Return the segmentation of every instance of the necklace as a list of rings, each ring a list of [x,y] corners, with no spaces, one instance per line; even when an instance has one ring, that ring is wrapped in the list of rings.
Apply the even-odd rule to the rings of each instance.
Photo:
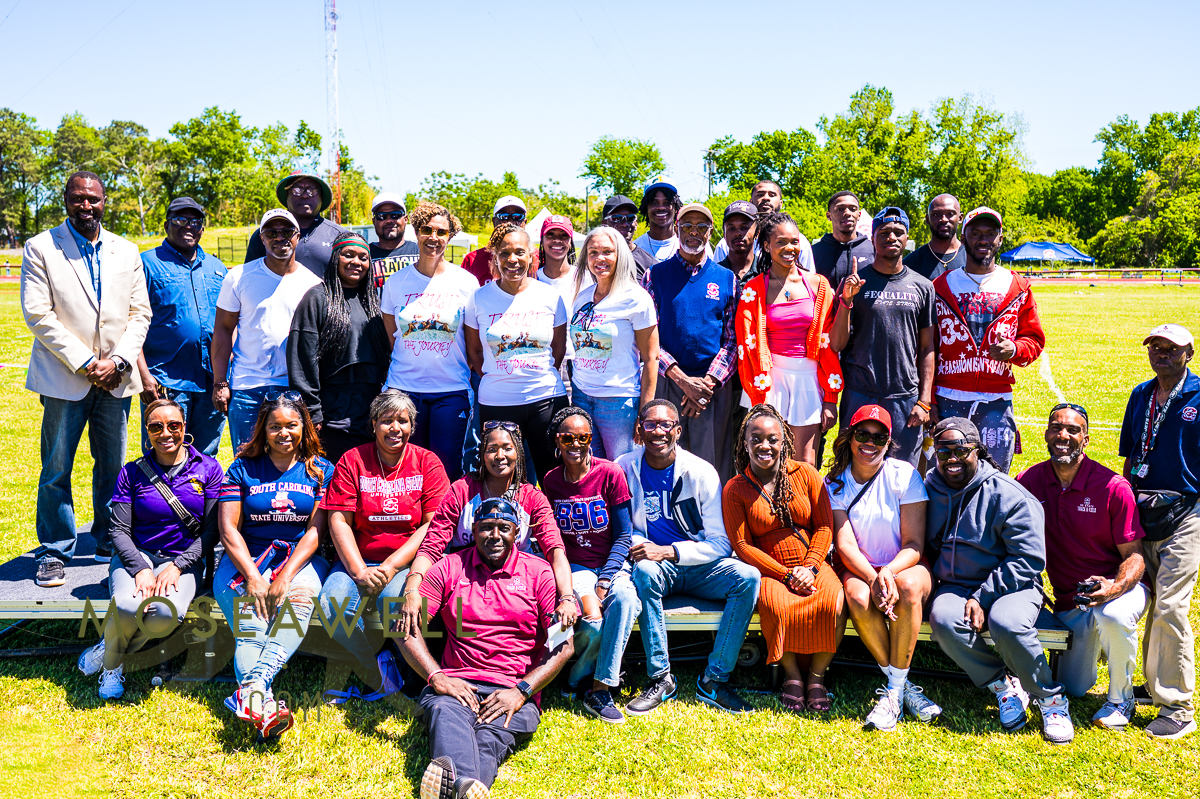
[[[960,271],[977,286],[977,289],[982,290],[982,284],[988,277],[991,273],[991,271],[981,276],[978,280],[969,272],[965,268]]]
[[[400,468],[403,460],[403,451],[395,467],[393,467],[390,476],[388,473],[387,468],[383,463],[379,453],[379,448],[377,443],[374,448],[377,462],[385,479],[390,483]]]
[[[957,248],[949,253],[949,257],[945,260],[941,259],[931,246],[929,248],[930,253],[934,255],[935,258],[939,263],[943,267],[949,264],[959,252]]]

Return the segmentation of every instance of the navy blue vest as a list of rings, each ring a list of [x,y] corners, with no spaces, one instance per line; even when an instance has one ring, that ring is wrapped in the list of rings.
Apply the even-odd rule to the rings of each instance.
[[[651,281],[658,307],[660,346],[677,360],[680,367],[688,376],[697,377],[706,374],[713,359],[721,348],[725,307],[736,294],[737,280],[733,272],[708,258],[694,277],[690,274],[690,266],[678,254],[653,266],[651,270]]]

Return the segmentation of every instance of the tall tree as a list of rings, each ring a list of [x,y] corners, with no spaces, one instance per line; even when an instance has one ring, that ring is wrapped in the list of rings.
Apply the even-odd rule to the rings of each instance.
[[[19,235],[26,235],[37,226],[37,219],[30,219],[30,205],[36,206],[36,194],[44,179],[43,163],[51,134],[38,127],[34,118],[7,108],[0,108],[0,226],[10,246],[15,246]]]
[[[136,207],[136,214],[142,237],[148,235],[147,214],[157,198],[155,197],[160,180],[159,174],[165,162],[163,142],[150,139],[147,129],[133,121],[115,121],[99,131],[106,171],[114,184],[109,191],[119,196],[127,194]],[[119,204],[114,204],[114,211],[120,211]]]
[[[612,194],[626,195],[639,202],[645,185],[665,170],[665,163],[657,146],[652,142],[634,139],[621,139],[605,136],[595,141],[583,165],[584,171],[580,174],[599,190],[607,190]]]

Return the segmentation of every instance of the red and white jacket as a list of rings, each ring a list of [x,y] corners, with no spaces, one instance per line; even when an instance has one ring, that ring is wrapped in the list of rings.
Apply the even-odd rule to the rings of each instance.
[[[945,388],[971,392],[1008,393],[1015,382],[1011,365],[1028,366],[1039,357],[1045,345],[1045,337],[1029,281],[1014,271],[1009,289],[1001,309],[979,343],[974,340],[960,308],[948,285],[949,272],[934,280],[936,313],[939,336],[935,389]],[[994,360],[987,355],[990,346],[1005,338],[1012,340],[1017,349],[1009,362]]]

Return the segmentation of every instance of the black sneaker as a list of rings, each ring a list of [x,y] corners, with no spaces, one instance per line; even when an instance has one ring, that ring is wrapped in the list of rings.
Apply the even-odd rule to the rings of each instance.
[[[741,699],[729,685],[723,682],[719,683],[710,681],[701,676],[697,681],[697,699],[710,706],[730,713],[741,714],[753,712],[755,708]]]
[[[47,557],[38,562],[35,580],[37,585],[43,587],[55,587],[65,584],[65,571],[63,563],[52,557]]]
[[[664,702],[675,698],[678,690],[677,684],[672,675],[668,673],[649,684],[641,693],[626,705],[625,712],[635,716],[649,714]]]
[[[573,685],[568,682],[564,681],[561,686],[560,690],[560,694],[563,698],[570,699],[578,699],[582,700],[585,693],[582,688],[582,683],[579,685]]]
[[[455,786],[456,776],[454,764],[448,757],[438,757],[429,763],[422,777],[419,789],[419,799],[456,799],[458,793]]]
[[[489,799],[490,792],[486,785],[478,780],[466,777],[462,777],[457,780],[455,784],[456,799]]]
[[[1135,685],[1133,688],[1134,699],[1138,705],[1153,705],[1153,700],[1146,686],[1144,685]]]
[[[621,724],[625,722],[625,715],[616,707],[609,690],[593,690],[582,694],[582,702],[586,711],[602,721],[613,724]]]
[[[97,562],[106,563],[104,564],[110,563],[113,556],[113,551],[111,546],[98,544],[95,550],[94,557]]]
[[[1158,716],[1145,729],[1146,733],[1152,737],[1165,740],[1176,740],[1194,732],[1197,728],[1196,722],[1192,720],[1185,722],[1163,716]]]

